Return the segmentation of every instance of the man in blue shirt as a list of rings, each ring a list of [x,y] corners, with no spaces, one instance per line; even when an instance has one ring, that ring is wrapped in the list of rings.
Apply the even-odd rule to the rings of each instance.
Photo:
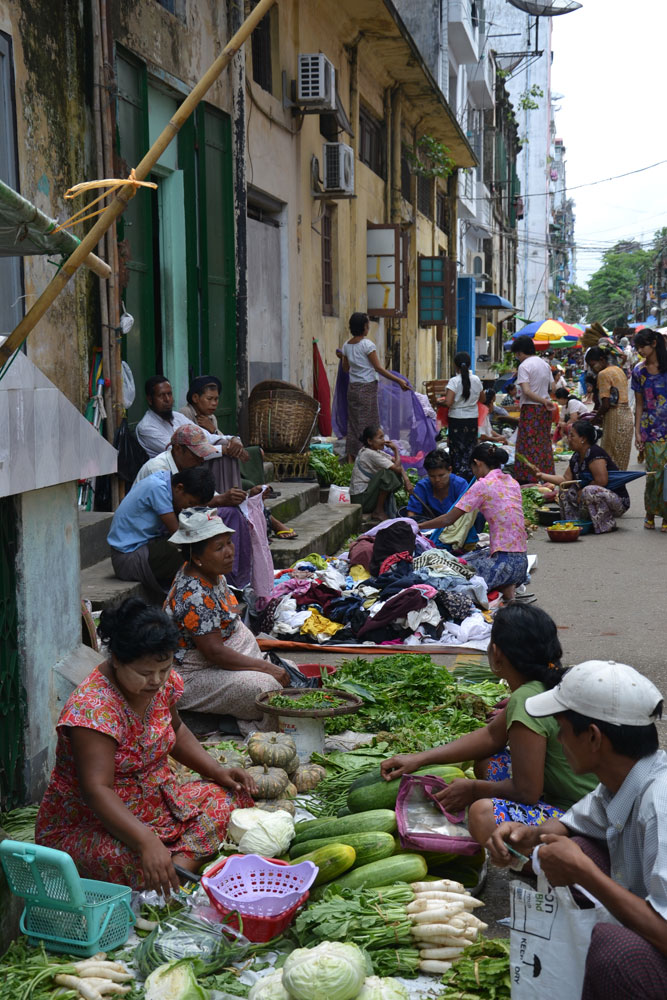
[[[167,470],[158,471],[136,483],[123,500],[114,514],[107,540],[111,548],[111,557],[115,575],[121,580],[135,580],[141,582],[153,596],[161,601],[166,594],[176,571],[183,561],[178,549],[168,543],[168,537],[178,529],[178,513],[185,508],[207,504],[214,495],[215,486],[212,474],[206,465],[182,470],[172,474]]]

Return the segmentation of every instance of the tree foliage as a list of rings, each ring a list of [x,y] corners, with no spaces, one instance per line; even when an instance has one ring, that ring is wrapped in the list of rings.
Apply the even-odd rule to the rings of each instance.
[[[563,314],[564,322],[572,324],[585,322],[587,318],[590,301],[590,294],[588,290],[575,284],[568,289]]]
[[[603,254],[603,264],[588,282],[589,301],[587,318],[589,322],[597,321],[610,328],[614,326],[626,326],[627,316],[632,308],[634,292],[647,268],[651,266],[653,254],[642,249],[638,243],[627,241],[619,243]]]

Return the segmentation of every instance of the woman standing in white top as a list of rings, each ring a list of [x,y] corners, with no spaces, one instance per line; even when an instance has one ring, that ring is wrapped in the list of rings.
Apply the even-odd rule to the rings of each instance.
[[[479,421],[478,402],[485,402],[485,394],[481,380],[470,370],[471,358],[467,352],[460,352],[455,355],[454,362],[455,374],[447,384],[444,400],[448,410],[448,446],[454,473],[468,480],[472,479],[471,454],[478,442],[478,425]]]
[[[347,397],[348,418],[346,443],[348,459],[353,462],[361,447],[361,434],[366,427],[380,424],[378,405],[378,379],[379,375],[397,383],[404,391],[410,388],[406,380],[391,373],[380,365],[375,344],[368,336],[370,322],[367,314],[355,311],[349,319],[350,338],[337,353],[342,359],[343,370],[349,373],[350,378]]]
[[[519,361],[516,382],[519,388],[520,414],[516,444],[516,456],[514,475],[520,484],[537,483],[537,477],[529,466],[533,465],[551,475],[555,473],[551,434],[554,404],[549,394],[553,387],[553,378],[549,364],[543,359],[536,356],[536,349],[532,338],[524,335],[516,338],[510,348]]]

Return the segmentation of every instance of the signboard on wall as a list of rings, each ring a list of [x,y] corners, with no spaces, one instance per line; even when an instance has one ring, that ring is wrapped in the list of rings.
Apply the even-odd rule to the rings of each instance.
[[[368,224],[367,232],[367,310],[370,317],[403,317],[407,315],[408,292],[408,252],[407,233],[403,232],[400,225]]]

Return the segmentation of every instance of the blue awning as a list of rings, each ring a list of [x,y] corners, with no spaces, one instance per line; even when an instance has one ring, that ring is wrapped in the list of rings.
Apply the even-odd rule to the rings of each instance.
[[[494,293],[477,292],[475,301],[477,308],[503,309],[515,312],[519,310],[511,304],[508,300]]]

